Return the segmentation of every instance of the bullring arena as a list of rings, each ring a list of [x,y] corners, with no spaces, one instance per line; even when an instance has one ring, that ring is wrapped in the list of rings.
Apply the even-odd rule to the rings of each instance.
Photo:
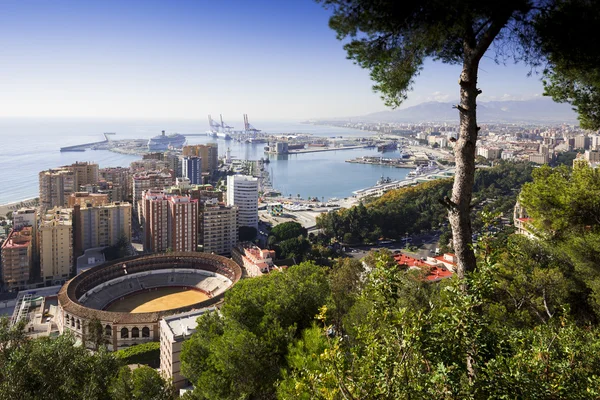
[[[66,283],[61,289],[58,295],[59,316],[58,321],[59,332],[71,331],[77,339],[82,341],[86,334],[88,322],[96,317],[104,328],[104,334],[110,349],[116,349],[140,343],[159,340],[159,321],[163,316],[209,307],[221,301],[226,291],[240,279],[242,274],[240,267],[233,261],[221,256],[203,253],[169,253],[124,259],[98,266],[80,274]]]

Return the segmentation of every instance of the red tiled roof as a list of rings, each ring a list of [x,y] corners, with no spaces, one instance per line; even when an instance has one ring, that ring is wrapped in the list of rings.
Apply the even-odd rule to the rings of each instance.
[[[414,266],[419,267],[426,266],[427,264],[420,260],[403,254],[395,254],[394,258],[398,264],[399,265],[405,265],[410,267]]]
[[[394,258],[398,265],[400,265],[422,269],[426,274],[425,279],[429,281],[435,281],[452,276],[452,272],[444,267],[430,266],[424,262],[418,259],[402,254],[395,254]],[[435,257],[435,259],[448,263],[452,264],[450,261],[444,260],[443,256]],[[453,254],[450,255],[454,256]]]
[[[429,274],[425,278],[429,281],[436,281],[445,278],[451,277],[453,273],[451,271],[434,266],[430,268]]]

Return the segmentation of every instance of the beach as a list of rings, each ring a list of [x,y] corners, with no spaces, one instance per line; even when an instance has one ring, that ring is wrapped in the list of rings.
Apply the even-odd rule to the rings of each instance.
[[[23,207],[31,207],[36,206],[40,203],[38,198],[32,198],[21,201],[15,202],[0,205],[0,217],[5,217],[8,212],[17,210]]]

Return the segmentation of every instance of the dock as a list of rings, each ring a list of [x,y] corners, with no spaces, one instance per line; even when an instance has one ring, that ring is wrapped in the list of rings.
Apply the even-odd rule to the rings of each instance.
[[[109,143],[109,136],[115,135],[115,133],[104,133],[105,140],[96,142],[93,142],[77,145],[62,147],[60,149],[61,152],[83,152],[90,148],[94,146],[105,144]]]
[[[408,177],[402,180],[396,180],[388,183],[377,185],[367,188],[354,191],[353,193],[358,199],[370,196],[380,196],[389,190],[398,189],[405,187],[410,186],[429,181],[440,179],[444,179],[453,178],[456,168],[450,168],[448,169],[442,169],[426,174],[413,177]]]
[[[344,150],[359,149],[369,147],[366,145],[359,145],[355,146],[334,147],[318,148],[311,148],[296,150],[290,150],[289,149],[287,153],[284,154],[302,154],[309,153],[324,152],[331,151]]]

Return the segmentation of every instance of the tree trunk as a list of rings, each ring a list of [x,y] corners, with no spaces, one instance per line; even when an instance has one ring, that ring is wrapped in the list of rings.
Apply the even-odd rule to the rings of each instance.
[[[469,54],[465,54],[463,66],[459,81],[460,87],[460,105],[458,106],[460,117],[459,135],[454,147],[456,167],[451,201],[449,205],[449,218],[453,235],[453,244],[457,261],[457,276],[462,279],[466,273],[474,270],[476,266],[476,260],[472,245],[472,229],[470,215],[470,208],[474,181],[476,144],[478,132],[476,117],[476,99],[478,95],[477,78],[479,60]]]

